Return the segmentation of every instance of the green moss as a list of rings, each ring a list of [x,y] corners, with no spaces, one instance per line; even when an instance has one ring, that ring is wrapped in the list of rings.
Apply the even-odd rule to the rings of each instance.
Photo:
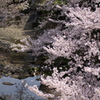
[[[63,5],[61,4],[66,4],[66,0],[55,0],[54,3],[54,4]],[[48,1],[46,0],[36,0],[35,3],[38,4],[44,4]]]
[[[66,0],[55,0],[54,3],[54,4],[63,5],[61,4],[66,4]]]
[[[34,74],[39,75],[40,71],[40,68],[37,66],[29,66],[31,67],[26,67],[24,68],[25,72],[27,72],[29,75],[34,76]]]
[[[25,67],[25,71],[30,75],[33,75],[34,71],[35,70],[31,67],[27,67],[26,69]]]

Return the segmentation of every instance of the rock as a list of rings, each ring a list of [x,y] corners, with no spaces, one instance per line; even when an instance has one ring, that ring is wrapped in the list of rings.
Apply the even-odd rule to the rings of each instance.
[[[15,85],[13,83],[9,82],[4,82],[1,84],[8,85]]]
[[[5,43],[12,43],[16,41],[17,40],[19,40],[27,37],[24,33],[23,35],[23,31],[21,29],[17,28],[13,28],[7,27],[9,28],[0,28],[0,41],[1,41]]]
[[[14,78],[19,78],[19,75],[15,74],[10,77]]]

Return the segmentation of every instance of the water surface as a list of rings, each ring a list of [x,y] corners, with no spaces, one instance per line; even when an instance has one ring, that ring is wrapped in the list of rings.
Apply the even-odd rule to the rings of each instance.
[[[10,76],[6,77],[4,76],[0,78],[0,95],[1,97],[4,95],[8,96],[6,95],[13,96],[10,98],[13,98],[16,100],[20,100],[18,99],[19,97],[23,98],[23,100],[46,100],[43,98],[38,96],[34,93],[25,88],[24,87],[22,81],[24,81],[30,85],[33,86],[33,85],[37,85],[39,87],[40,86],[40,82],[36,80],[40,77],[39,76],[24,78],[26,79],[19,79],[11,78]],[[11,86],[9,83],[8,85],[6,84],[7,85],[3,84],[4,82],[11,83]],[[17,99],[15,99],[15,98],[17,98]]]

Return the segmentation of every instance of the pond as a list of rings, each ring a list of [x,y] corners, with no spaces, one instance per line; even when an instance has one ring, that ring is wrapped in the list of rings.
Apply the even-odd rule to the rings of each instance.
[[[29,90],[24,87],[24,83],[21,81],[24,81],[31,85],[31,86],[36,85],[39,87],[40,86],[40,82],[36,80],[39,78],[38,76],[25,78],[26,79],[19,79],[11,78],[10,76],[6,77],[4,76],[0,78],[0,97],[2,98],[6,98],[6,100],[9,100],[7,99],[12,100],[46,100],[43,98],[38,96],[34,93],[29,91]]]

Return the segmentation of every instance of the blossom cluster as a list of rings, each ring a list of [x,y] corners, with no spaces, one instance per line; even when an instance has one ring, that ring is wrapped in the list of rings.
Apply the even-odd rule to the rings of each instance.
[[[63,19],[60,20],[57,15],[57,20],[51,16],[48,17],[48,21],[52,22],[57,24],[57,27],[55,29],[51,29],[45,30],[43,34],[40,36],[38,36],[38,39],[33,39],[29,37],[28,39],[21,40],[22,44],[13,44],[12,46],[13,50],[19,51],[23,52],[24,51],[32,50],[32,55],[35,57],[43,54],[48,56],[48,59],[46,59],[45,63],[49,63],[52,64],[52,63],[56,58],[61,57],[66,58],[68,61],[67,66],[69,66],[69,68],[60,72],[56,69],[55,68],[59,66],[54,66],[53,70],[54,70],[54,74],[53,72],[52,76],[47,76],[45,79],[42,75],[41,79],[41,83],[49,87],[50,88],[55,88],[56,93],[60,93],[60,96],[55,97],[57,96],[50,94],[44,94],[40,92],[39,91],[36,86],[34,87],[28,86],[28,87],[31,91],[35,91],[38,94],[43,96],[47,98],[50,96],[52,99],[54,96],[54,100],[65,100],[67,97],[67,100],[91,100],[99,100],[100,96],[99,92],[100,90],[100,80],[99,82],[100,74],[100,24],[100,8],[96,6],[94,11],[91,11],[90,7],[81,7],[77,6],[77,5],[73,7],[64,5],[62,6],[57,5],[53,8],[60,12],[60,19],[63,15]],[[58,67],[62,66],[64,65],[58,65],[60,66]],[[64,75],[66,75],[65,79]]]

